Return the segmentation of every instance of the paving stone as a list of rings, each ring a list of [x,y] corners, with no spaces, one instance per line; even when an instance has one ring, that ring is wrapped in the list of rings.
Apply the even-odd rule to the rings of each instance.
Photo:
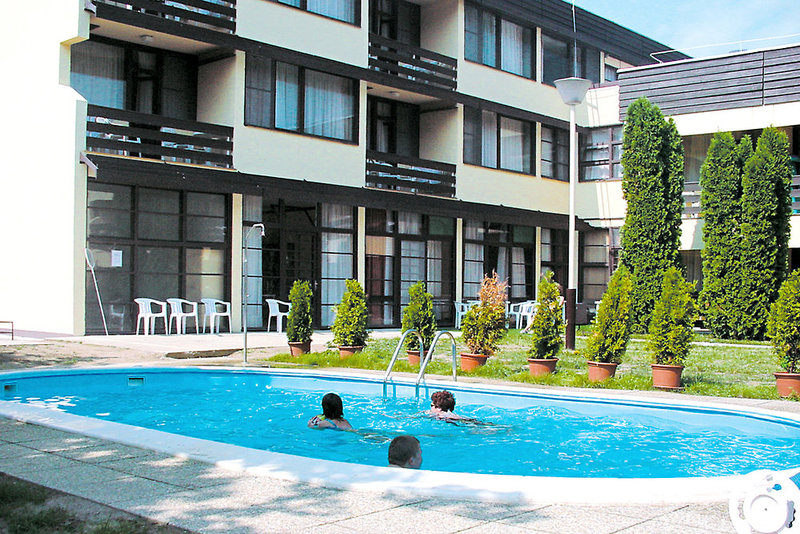
[[[690,504],[659,517],[659,519],[670,523],[705,529],[709,531],[718,532],[731,532],[733,528],[730,518],[728,508],[728,502],[724,503],[714,503]]]
[[[660,519],[652,519],[631,527],[619,531],[615,534],[652,534],[656,533],[661,534],[716,534],[720,532],[735,534],[735,531],[732,526],[727,530],[711,530],[704,528],[694,527],[676,523]]]
[[[136,476],[171,484],[185,488],[197,488],[222,484],[237,476],[229,471],[218,468],[211,464],[190,459],[152,453],[148,453],[141,456],[104,461],[102,466]]]
[[[477,502],[436,499],[430,499],[415,505],[420,508],[437,512],[443,512],[468,518],[483,521],[493,521],[505,518],[509,518],[529,512],[545,505],[540,505],[524,503],[520,504],[511,504],[487,502]]]
[[[33,451],[28,447],[12,443],[4,442],[0,442],[0,469],[2,469],[3,459],[16,457],[30,455]]]
[[[640,523],[641,519],[634,518],[606,512],[601,507],[579,506],[551,505],[520,515],[498,521],[498,522],[532,530],[562,534],[610,534]]]
[[[70,451],[78,451],[85,448],[99,446],[106,442],[102,440],[80,435],[63,433],[64,435],[56,437],[50,437],[25,441],[23,445],[45,452],[55,452],[60,453]]]
[[[395,534],[401,534],[405,533],[416,534],[423,532],[430,534],[457,532],[480,525],[481,521],[447,513],[438,512],[433,510],[427,510],[414,505],[410,505],[382,511],[337,522],[338,526],[349,528],[362,532],[369,532],[374,531],[376,525],[380,525],[380,531]]]
[[[152,451],[115,443],[99,441],[98,444],[77,448],[58,451],[59,455],[78,460],[84,462],[97,464],[147,456],[153,453]]]
[[[27,454],[0,459],[0,470],[13,476],[20,476],[25,479],[25,474],[30,473],[34,474],[72,467],[79,462],[50,453],[40,452],[29,448]]]
[[[31,424],[21,423],[13,424],[9,429],[4,428],[2,438],[5,441],[16,443],[31,441],[38,441],[48,439],[60,439],[73,438],[81,435]]]

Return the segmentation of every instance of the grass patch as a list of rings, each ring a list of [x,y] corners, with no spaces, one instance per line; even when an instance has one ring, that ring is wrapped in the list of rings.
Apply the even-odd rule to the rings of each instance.
[[[698,334],[694,340],[714,343],[710,345],[694,343],[686,360],[683,381],[685,394],[711,396],[763,399],[778,399],[773,373],[781,370],[768,342],[733,342],[715,339],[706,334]],[[646,337],[633,336],[615,378],[599,383],[588,382],[586,360],[579,353],[585,346],[585,338],[579,337],[576,341],[578,351],[561,351],[556,374],[534,378],[529,375],[527,368],[527,353],[531,344],[531,336],[512,328],[504,338],[498,352],[482,367],[470,372],[457,371],[459,376],[471,376],[533,384],[614,390],[653,390],[649,356],[646,350]],[[293,358],[287,353],[261,360],[270,365],[313,368],[334,367],[385,371],[398,342],[399,338],[369,340],[363,352],[342,360],[334,349]],[[450,341],[443,337],[426,372],[427,375],[451,376]],[[404,351],[400,352],[394,371],[418,373],[419,367],[408,365]],[[456,353],[467,350],[462,342],[457,340]],[[588,333],[587,327],[580,327],[578,336]]]

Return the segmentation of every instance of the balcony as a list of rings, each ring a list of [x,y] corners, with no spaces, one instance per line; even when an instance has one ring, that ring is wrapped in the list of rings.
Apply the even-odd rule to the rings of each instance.
[[[791,207],[792,209],[792,214],[800,214],[800,175],[793,175],[791,183],[791,188],[790,192],[792,203]]]
[[[700,218],[701,208],[701,193],[702,189],[699,182],[685,182],[682,194],[683,206],[682,219],[695,219]]]
[[[228,169],[233,168],[232,154],[233,150],[233,128],[193,121],[173,119],[155,115],[97,106],[88,105],[86,150],[92,152],[157,160],[165,162],[201,165]]]
[[[455,187],[456,169],[455,165],[386,153],[367,151],[366,186],[372,188],[393,190],[440,197],[451,198],[455,197]]]
[[[457,61],[452,58],[424,49],[408,45],[370,33],[369,39],[369,57],[368,64],[370,69],[425,85],[450,90],[455,90],[457,86]]]
[[[103,6],[111,6],[128,11],[199,27],[231,34],[235,33],[236,23],[236,0],[94,0],[98,5],[98,16],[103,17]]]

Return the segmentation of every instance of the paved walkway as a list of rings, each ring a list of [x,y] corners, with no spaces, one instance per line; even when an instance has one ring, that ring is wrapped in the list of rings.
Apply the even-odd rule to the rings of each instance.
[[[0,418],[0,471],[30,481],[163,522],[199,532],[261,533],[266,532],[300,532],[351,533],[356,532],[429,533],[482,532],[525,533],[678,533],[689,534],[735,532],[728,517],[728,502],[649,505],[586,506],[551,504],[504,504],[403,496],[335,489],[230,471],[209,464],[34,425]],[[127,336],[68,338],[70,342],[86,347],[106,346],[108,358],[103,363],[126,364],[133,349],[143,342],[148,353],[161,352],[147,363],[179,363],[163,356],[168,353],[190,353],[202,350],[241,350],[241,334],[214,336]],[[800,403],[730,399],[723,402],[800,412]],[[277,347],[285,345],[284,335],[258,333],[247,338],[249,347]],[[230,365],[241,361],[241,352],[215,359]],[[316,334],[314,343],[325,344],[325,335]],[[205,360],[180,360],[185,364],[205,364]],[[396,331],[378,335],[397,336]],[[98,363],[82,360],[81,365]],[[670,395],[654,391],[655,396]],[[639,396],[644,392],[627,392]]]

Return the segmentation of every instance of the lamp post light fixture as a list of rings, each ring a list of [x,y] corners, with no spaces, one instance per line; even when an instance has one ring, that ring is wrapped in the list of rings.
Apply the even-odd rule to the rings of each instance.
[[[247,290],[248,282],[247,255],[247,246],[251,234],[254,230],[258,229],[262,238],[265,237],[265,228],[263,223],[258,223],[253,225],[246,233],[243,238],[242,249],[242,317],[243,339],[243,363],[247,364],[247,307],[249,294]]]
[[[565,345],[568,350],[575,350],[575,314],[577,290],[576,276],[577,274],[575,224],[575,190],[577,179],[577,149],[575,108],[584,101],[586,94],[592,83],[590,80],[574,77],[555,80],[555,85],[564,103],[570,107],[569,191],[568,281],[565,298],[566,306],[566,334]]]

